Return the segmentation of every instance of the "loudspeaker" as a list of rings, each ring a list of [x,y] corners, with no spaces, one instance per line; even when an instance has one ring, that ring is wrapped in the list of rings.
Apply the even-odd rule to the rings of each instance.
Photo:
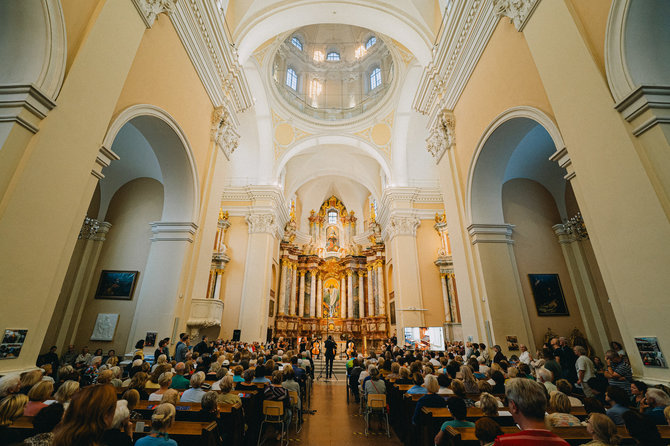
[[[238,342],[240,341],[241,331],[240,329],[235,329],[233,332],[233,336],[232,341],[234,342]]]

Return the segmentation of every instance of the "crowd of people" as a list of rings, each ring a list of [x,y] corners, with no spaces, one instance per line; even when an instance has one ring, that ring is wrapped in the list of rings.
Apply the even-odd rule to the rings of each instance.
[[[160,340],[153,357],[145,356],[145,341],[138,341],[132,362],[122,365],[114,351],[90,353],[85,346],[78,353],[72,345],[59,357],[54,346],[38,359],[39,368],[20,374],[6,375],[0,378],[0,444],[49,445],[177,445],[167,432],[177,417],[175,407],[182,403],[200,403],[202,408],[189,420],[214,421],[218,414],[217,405],[240,403],[240,392],[261,390],[264,399],[283,402],[286,424],[300,411],[307,381],[314,372],[314,361],[310,350],[297,343],[295,349],[285,340],[265,344],[213,341],[204,336],[192,347],[188,334],[182,334],[171,353],[168,339]],[[412,422],[417,423],[421,407],[448,407],[453,419],[444,423],[435,440],[438,445],[447,427],[473,427],[482,444],[568,444],[551,432],[550,428],[583,424],[570,410],[581,405],[589,416],[585,423],[595,445],[618,445],[617,425],[624,425],[639,444],[652,445],[661,443],[656,425],[666,424],[670,414],[670,398],[666,388],[634,380],[624,351],[615,342],[602,363],[588,355],[584,346],[569,346],[565,338],[554,338],[533,356],[523,344],[518,355],[506,357],[500,347],[468,342],[448,342],[445,352],[402,350],[392,338],[365,357],[352,349],[347,363],[348,384],[357,402],[371,394],[385,394],[393,384],[410,384],[408,394],[420,394]],[[134,441],[132,420],[139,419],[135,409],[141,400],[156,402],[149,434]],[[522,430],[519,434],[503,434],[494,418],[507,413]],[[32,417],[33,431],[29,438],[10,426],[20,416]],[[470,407],[479,407],[484,415],[473,424],[466,415]],[[299,394],[297,405],[290,402],[289,391]]]

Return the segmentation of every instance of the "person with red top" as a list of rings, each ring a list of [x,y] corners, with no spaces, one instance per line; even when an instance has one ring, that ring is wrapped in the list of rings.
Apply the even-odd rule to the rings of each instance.
[[[547,403],[546,395],[542,385],[532,380],[521,378],[511,378],[505,384],[505,393],[508,403],[508,409],[517,425],[521,428],[520,432],[501,435],[496,438],[494,445],[499,446],[509,445],[520,446],[532,446],[536,445],[553,446],[568,446],[567,442],[550,431],[546,429],[544,420]]]

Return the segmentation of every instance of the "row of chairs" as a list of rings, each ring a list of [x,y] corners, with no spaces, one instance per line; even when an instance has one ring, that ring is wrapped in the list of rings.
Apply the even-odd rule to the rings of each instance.
[[[295,422],[295,430],[296,434],[300,432],[302,428],[303,418],[303,404],[309,404],[311,397],[311,378],[308,378],[306,385],[306,392],[305,401],[301,402],[297,391],[289,391],[291,414],[292,419],[286,420],[283,401],[273,401],[267,400],[263,401],[262,411],[263,417],[259,430],[257,446],[260,446],[263,442],[263,427],[266,425],[275,425],[277,429],[281,429],[281,435],[280,446],[284,444],[288,445],[288,435],[291,423]]]

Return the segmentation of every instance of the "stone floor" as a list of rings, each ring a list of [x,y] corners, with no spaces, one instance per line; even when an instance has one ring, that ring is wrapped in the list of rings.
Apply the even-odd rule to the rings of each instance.
[[[348,404],[346,400],[346,389],[342,377],[340,381],[326,382],[318,381],[314,382],[311,408],[316,410],[316,414],[310,415],[304,414],[305,422],[300,433],[296,434],[293,424],[290,432],[289,439],[290,445],[340,446],[351,445],[355,446],[360,445],[403,445],[391,429],[391,439],[386,436],[385,432],[377,417],[372,422],[372,430],[366,438],[365,433],[365,420],[359,413],[359,407],[352,398]],[[279,444],[274,441],[266,441],[266,445]]]

